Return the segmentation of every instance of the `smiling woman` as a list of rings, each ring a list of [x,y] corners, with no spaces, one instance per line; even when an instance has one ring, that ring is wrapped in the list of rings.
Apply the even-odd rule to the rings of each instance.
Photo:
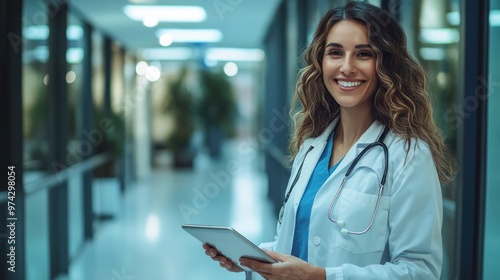
[[[251,268],[256,278],[278,279],[440,279],[442,264],[442,203],[440,183],[446,183],[454,176],[454,164],[432,119],[431,103],[425,87],[425,75],[423,69],[410,55],[406,47],[406,37],[399,23],[388,13],[365,2],[348,1],[348,3],[328,11],[320,21],[309,47],[304,52],[305,66],[297,80],[292,109],[294,124],[290,147],[294,162],[279,220],[276,241],[262,245],[278,263],[270,264],[243,258],[236,264]],[[205,246],[205,253],[230,271],[236,272],[241,270],[213,248]]]
[[[338,102],[340,106],[347,108],[355,107],[359,110],[370,111],[370,100],[378,84],[378,80],[376,70],[376,57],[369,44],[369,40],[366,28],[362,24],[348,20],[340,22],[332,27],[329,33],[326,41],[327,45],[324,54],[322,66],[324,83],[334,99]]]

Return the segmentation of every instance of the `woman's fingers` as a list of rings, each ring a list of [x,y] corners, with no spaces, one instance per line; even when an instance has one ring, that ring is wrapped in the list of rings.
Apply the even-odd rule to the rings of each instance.
[[[237,266],[231,261],[222,255],[220,255],[216,249],[204,243],[203,245],[202,245],[205,250],[205,254],[209,256],[213,260],[219,262],[219,265],[224,268],[228,270],[234,272],[238,272],[243,270]]]
[[[202,246],[205,250],[205,254],[211,257],[213,257],[217,256],[217,251],[212,247],[211,247],[205,243],[204,242]]]

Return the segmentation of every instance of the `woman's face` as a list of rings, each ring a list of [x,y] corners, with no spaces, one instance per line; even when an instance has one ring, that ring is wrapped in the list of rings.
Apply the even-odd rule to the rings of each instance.
[[[327,89],[332,96],[343,109],[351,108],[353,109],[370,110],[371,103],[370,100],[376,90],[378,83],[378,78],[376,70],[376,55],[369,44],[369,40],[365,26],[357,22],[349,20],[342,20],[334,25],[329,32],[325,44],[325,50],[322,63],[323,79]]]

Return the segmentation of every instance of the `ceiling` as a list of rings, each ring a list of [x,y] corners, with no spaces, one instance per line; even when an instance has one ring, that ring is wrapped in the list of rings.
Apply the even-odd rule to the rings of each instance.
[[[73,9],[96,28],[122,44],[126,48],[132,51],[137,51],[149,48],[168,48],[184,46],[179,43],[175,43],[168,47],[161,47],[155,33],[157,29],[164,28],[197,29],[217,29],[221,31],[223,36],[222,41],[210,44],[210,47],[225,48],[260,48],[268,27],[277,7],[282,0],[150,0],[70,0],[70,8]],[[198,23],[161,22],[153,28],[146,27],[141,22],[130,19],[123,11],[125,5],[134,4],[131,2],[139,2],[143,5],[189,5],[200,6],[205,9],[207,16],[205,21]]]

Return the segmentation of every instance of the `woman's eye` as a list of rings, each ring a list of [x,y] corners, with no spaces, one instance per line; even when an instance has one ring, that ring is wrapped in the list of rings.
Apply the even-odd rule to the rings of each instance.
[[[373,56],[371,52],[365,51],[363,51],[359,53],[358,56],[363,57],[371,57]]]
[[[338,50],[330,50],[326,53],[329,55],[338,56],[343,54]]]

